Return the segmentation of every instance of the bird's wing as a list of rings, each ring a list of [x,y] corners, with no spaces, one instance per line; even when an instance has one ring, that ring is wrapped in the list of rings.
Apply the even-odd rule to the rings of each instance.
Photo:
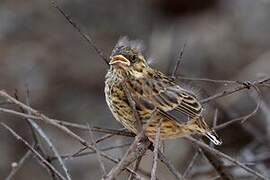
[[[200,116],[202,111],[202,106],[193,94],[182,88],[176,84],[170,79],[163,74],[157,71],[153,71],[150,75],[134,79],[128,80],[127,83],[128,86],[131,91],[132,96],[136,98],[138,102],[143,101],[153,105],[161,111],[165,113],[175,110],[189,117],[193,117]]]

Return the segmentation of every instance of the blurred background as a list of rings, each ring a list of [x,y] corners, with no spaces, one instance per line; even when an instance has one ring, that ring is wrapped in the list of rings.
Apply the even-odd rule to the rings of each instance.
[[[270,1],[266,0],[143,0],[126,1],[86,0],[66,1],[60,0],[59,4],[86,32],[90,34],[98,46],[108,58],[114,45],[121,36],[127,36],[131,39],[138,39],[143,41],[146,48],[145,53],[146,57],[151,59],[151,66],[160,70],[165,73],[170,74],[182,48],[186,41],[186,46],[178,73],[182,77],[204,78],[232,80],[256,80],[270,75]],[[17,91],[21,100],[25,101],[27,86],[30,90],[30,102],[33,107],[50,117],[67,121],[109,128],[121,128],[120,124],[114,120],[106,105],[104,95],[104,77],[108,67],[96,53],[90,45],[86,43],[68,22],[51,5],[49,0],[1,0],[0,5],[0,88],[13,95]],[[264,99],[258,113],[243,125],[236,124],[218,131],[224,142],[218,149],[251,166],[265,175],[270,176],[270,96],[269,87],[260,87]],[[250,113],[256,107],[257,95],[250,90],[236,93],[205,105],[207,120],[210,125],[213,119],[214,110],[218,108],[218,124]],[[0,126],[0,179],[7,177],[12,168],[12,163],[18,161],[28,150],[4,129]],[[96,155],[90,155],[65,161],[73,179],[100,179],[101,175]],[[181,173],[184,171],[195,152],[191,144],[181,139],[176,139],[165,142],[165,153]],[[178,82],[200,94],[202,99],[227,89],[233,88],[236,84],[214,83],[178,79]],[[66,135],[51,127],[40,123],[41,126],[54,143],[61,154],[68,154],[76,152],[81,146]],[[31,156],[13,178],[22,180],[39,178],[39,180],[52,179],[46,169]],[[19,118],[1,113],[0,120],[11,126],[31,144],[33,140],[27,123]],[[191,172],[190,179],[210,179],[216,176],[214,171],[204,158],[199,158]],[[99,143],[99,148],[130,142],[133,138],[115,137],[110,140]],[[152,153],[148,152],[141,164],[140,168],[146,172],[151,172],[152,162]],[[255,179],[246,172],[238,168],[230,167],[237,179]],[[163,165],[159,163],[158,174],[159,179],[173,179],[173,177]],[[116,157],[121,158],[126,148],[107,152]],[[89,140],[88,132],[74,131],[85,138]],[[114,165],[105,160],[107,171]],[[127,179],[127,174],[123,172],[119,179]],[[13,108],[13,105],[1,105],[7,108]],[[50,155],[50,150],[44,146],[44,150]],[[95,133],[96,138],[103,134]],[[55,162],[56,167],[60,166]]]

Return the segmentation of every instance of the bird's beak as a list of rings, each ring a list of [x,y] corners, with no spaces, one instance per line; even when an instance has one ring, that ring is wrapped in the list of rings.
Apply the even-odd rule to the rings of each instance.
[[[111,65],[116,64],[120,64],[128,66],[130,66],[130,61],[122,55],[115,55],[113,56],[112,56],[110,61],[109,64]]]

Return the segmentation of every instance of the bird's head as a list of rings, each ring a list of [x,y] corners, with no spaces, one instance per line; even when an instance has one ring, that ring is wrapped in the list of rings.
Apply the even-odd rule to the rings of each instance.
[[[130,41],[125,37],[126,38],[121,38],[114,48],[110,57],[110,61],[109,63],[112,69],[118,70],[131,71],[135,71],[142,72],[145,67],[147,67],[147,64],[145,59],[142,54],[142,50],[141,43],[140,43],[136,41]]]

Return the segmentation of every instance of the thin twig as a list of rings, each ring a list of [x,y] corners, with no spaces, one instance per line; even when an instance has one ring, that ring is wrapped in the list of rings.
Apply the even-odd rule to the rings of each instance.
[[[142,156],[141,156],[137,158],[134,164],[134,167],[133,168],[134,172],[137,172],[138,169],[141,161],[142,160]],[[134,178],[134,174],[130,174],[129,179],[127,180],[133,180]]]
[[[155,140],[154,149],[154,153],[153,151],[154,155],[153,164],[151,174],[151,180],[156,180],[157,178],[156,172],[157,168],[158,156],[159,145],[160,137],[160,124],[159,124],[156,135]]]
[[[91,152],[82,152],[73,154],[63,155],[61,157],[62,159],[67,160],[72,160],[73,158],[80,157],[88,155],[94,154],[97,152],[93,151],[89,151]],[[101,151],[107,151],[116,149],[121,148],[123,148],[131,145],[131,143],[126,143],[124,144],[113,146],[108,147],[99,149]],[[49,156],[49,161],[53,161],[56,160],[56,157],[54,156],[50,157]]]
[[[136,104],[133,98],[132,97],[132,96],[127,87],[126,82],[123,82],[122,85],[123,89],[128,100],[128,102],[131,107],[134,119],[136,120],[137,128],[138,132],[142,132],[143,128],[139,115],[136,109]]]
[[[199,148],[198,147],[199,152],[201,152],[209,163],[210,163],[215,170],[219,176],[220,178],[221,176],[222,180],[233,180],[234,178],[229,171],[225,166],[222,160],[216,156],[216,155],[209,152],[203,149]]]
[[[131,146],[129,148],[124,155],[119,163],[114,167],[111,170],[105,177],[104,179],[107,180],[112,180],[116,178],[122,171],[139,157],[143,156],[150,144],[150,141],[145,136],[143,132],[141,132],[135,139]]]
[[[105,135],[100,138],[96,140],[96,143],[99,143],[112,137],[116,135],[113,134],[107,134]],[[118,130],[120,131],[124,130],[127,128],[122,128],[120,129]]]
[[[265,78],[260,80],[258,80],[251,82],[243,82],[240,84],[240,82],[238,82],[240,85],[236,87],[228,90],[225,90],[212,96],[206,98],[201,100],[201,103],[207,103],[215,99],[229,95],[242,90],[246,89],[250,89],[252,86],[261,85],[269,81],[270,79],[269,77]]]
[[[60,155],[57,149],[53,144],[51,140],[41,128],[38,124],[31,119],[27,119],[29,123],[30,123],[32,128],[43,138],[45,142],[54,154],[58,161],[60,165],[60,166],[63,170],[67,179],[70,180],[72,179],[67,168]],[[26,103],[29,107],[30,105],[30,92],[28,88],[27,89]],[[31,113],[28,109],[28,115],[31,115]],[[35,134],[35,132],[32,133]]]
[[[108,66],[109,64],[109,63],[106,57],[103,53],[96,45],[92,38],[89,36],[91,35],[89,35],[84,32],[83,31],[79,25],[73,21],[69,15],[59,6],[58,5],[56,2],[57,1],[51,0],[51,3],[53,7],[57,9],[59,13],[63,15],[66,20],[74,27],[77,31],[86,41],[96,52]]]
[[[256,86],[251,86],[254,88],[258,95],[258,101],[256,106],[253,111],[248,114],[237,118],[235,118],[224,123],[219,125],[214,128],[215,129],[217,130],[222,129],[237,122],[243,123],[245,122],[252,117],[255,116],[259,109],[261,104],[261,100],[262,100],[261,94],[259,90]]]
[[[26,119],[28,124],[30,128],[31,134],[34,141],[34,145],[36,149],[38,149],[44,153],[44,152],[40,144],[39,145],[39,141],[36,133],[34,128],[31,124],[31,123],[28,119],[27,117]],[[30,93],[27,87],[26,98],[26,103],[29,104]],[[16,100],[20,101],[19,94],[18,96],[18,91],[16,90],[14,94],[14,96]],[[20,106],[19,108],[22,113],[28,113],[26,114],[30,115],[32,114],[28,114],[30,113],[26,111],[22,108]]]
[[[228,84],[239,84],[239,81],[231,80],[219,80],[206,78],[202,78],[190,77],[177,76],[177,79],[179,79],[193,81],[202,81],[212,83],[224,83],[225,85]]]
[[[250,173],[257,177],[257,178],[266,180],[268,179],[261,174],[248,167],[242,163],[221,152],[217,150],[212,148],[206,144],[195,139],[191,137],[186,137],[184,138],[199,146],[203,149],[207,151],[220,157],[224,158],[228,160],[234,164],[240,167]]]
[[[4,90],[0,91],[0,96],[1,96],[5,98],[10,102],[11,102],[27,111],[29,110],[30,112],[36,116],[38,116],[40,120],[53,126],[57,128],[66,133],[66,134],[80,142],[82,145],[86,146],[90,149],[95,151],[95,150],[92,145],[89,144],[82,138],[67,128],[68,127],[63,126],[57,122],[49,118],[43,114],[32,108],[26,105],[7,94]],[[101,156],[115,163],[118,163],[119,161],[111,157],[105,153],[101,152]],[[126,168],[128,171],[134,173],[131,169],[127,168]],[[139,175],[135,173],[137,178],[139,178]]]
[[[186,45],[187,41],[186,43],[186,40],[181,50],[178,58],[177,59],[176,63],[172,72],[171,77],[172,79],[176,79],[176,75],[182,59],[183,57],[184,52]]]
[[[190,172],[194,165],[200,154],[198,150],[197,150],[193,157],[189,163],[183,174],[183,177],[187,179],[189,179],[189,176]]]
[[[27,159],[29,158],[32,153],[31,150],[28,150],[22,157],[18,162],[15,167],[12,167],[12,169],[8,176],[4,179],[6,180],[12,180],[14,176],[17,172],[22,166]]]
[[[130,137],[134,137],[135,135],[134,133],[126,131],[124,131],[120,129],[113,129],[97,127],[94,127],[90,129],[93,130],[91,131],[103,133],[116,135]],[[0,112],[16,115],[16,116],[24,118],[28,118],[36,120],[43,120],[43,118],[39,116],[31,115],[30,115],[16,111],[10,109],[2,108],[0,106]],[[53,119],[49,118],[50,121],[53,121],[58,124],[64,126],[75,128],[81,130],[88,131],[87,126],[86,126],[82,124],[73,123],[61,120]]]
[[[176,179],[181,180],[185,180],[185,179],[176,169],[173,165],[165,156],[159,149],[158,151],[158,157],[162,163],[164,163],[172,174],[174,175]],[[150,149],[153,151],[154,148]]]
[[[96,142],[93,132],[92,132],[90,127],[88,123],[89,131],[90,135],[92,143],[93,143],[93,148],[94,146],[97,156],[97,158],[99,162],[102,173],[102,177],[104,177],[106,175],[106,171],[105,166],[101,158],[100,152],[96,145]]]
[[[100,138],[96,140],[96,143],[99,143],[114,136],[114,134],[109,134],[105,135]]]
[[[52,171],[53,171],[60,179],[65,180],[67,179],[61,175],[49,162],[45,159],[33,148],[32,147],[29,143],[20,136],[13,130],[7,125],[5,123],[1,123],[1,125],[11,133],[17,140],[21,142],[34,154],[35,154],[38,159]]]

